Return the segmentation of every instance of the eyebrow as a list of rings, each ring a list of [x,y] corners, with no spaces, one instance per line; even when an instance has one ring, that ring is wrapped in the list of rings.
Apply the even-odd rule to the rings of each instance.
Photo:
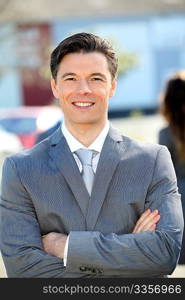
[[[64,73],[61,77],[62,78],[64,78],[68,76],[76,76],[76,74],[71,72],[66,72],[68,73]]]
[[[106,80],[106,76],[104,74],[97,72],[90,74],[90,76],[99,76]],[[60,77],[63,78],[64,78],[68,76],[75,76],[78,74],[71,72],[67,72],[65,73]]]

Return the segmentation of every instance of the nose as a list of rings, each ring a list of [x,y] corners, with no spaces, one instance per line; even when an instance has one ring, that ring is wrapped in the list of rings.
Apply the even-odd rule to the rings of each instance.
[[[78,93],[83,94],[87,94],[91,93],[91,89],[90,89],[88,81],[84,79],[80,79],[82,80],[79,80],[77,88],[78,89]]]

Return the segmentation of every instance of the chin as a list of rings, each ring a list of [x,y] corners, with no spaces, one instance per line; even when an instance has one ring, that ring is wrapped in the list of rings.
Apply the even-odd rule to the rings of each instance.
[[[92,119],[92,120],[88,118],[89,119],[83,119],[85,120],[82,119],[74,121],[75,124],[80,124],[78,125],[83,124],[85,125],[86,123],[87,125],[90,124],[88,125],[92,124],[96,124],[100,123],[96,120]]]

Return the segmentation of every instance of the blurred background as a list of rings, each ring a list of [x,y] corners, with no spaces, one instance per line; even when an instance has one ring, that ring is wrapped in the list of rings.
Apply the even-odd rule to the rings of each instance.
[[[32,146],[36,143],[38,135],[62,120],[62,113],[52,95],[49,82],[50,75],[49,64],[50,53],[61,40],[74,33],[84,31],[93,33],[110,40],[116,50],[119,60],[119,71],[117,91],[115,96],[110,100],[109,117],[112,123],[126,135],[142,140],[146,140],[154,143],[158,143],[158,132],[165,125],[165,121],[159,112],[159,96],[164,88],[166,80],[171,73],[179,69],[185,68],[185,0],[96,0],[34,0],[30,1],[12,0],[0,0],[0,173],[5,157],[10,154]],[[185,267],[179,265],[171,276],[176,277],[185,277]],[[2,262],[0,259],[0,277],[6,277],[6,273]]]

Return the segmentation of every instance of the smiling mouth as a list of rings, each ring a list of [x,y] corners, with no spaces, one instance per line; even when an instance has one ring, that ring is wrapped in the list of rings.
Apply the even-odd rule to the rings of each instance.
[[[96,103],[92,102],[73,102],[72,104],[77,107],[84,108],[91,107]]]

